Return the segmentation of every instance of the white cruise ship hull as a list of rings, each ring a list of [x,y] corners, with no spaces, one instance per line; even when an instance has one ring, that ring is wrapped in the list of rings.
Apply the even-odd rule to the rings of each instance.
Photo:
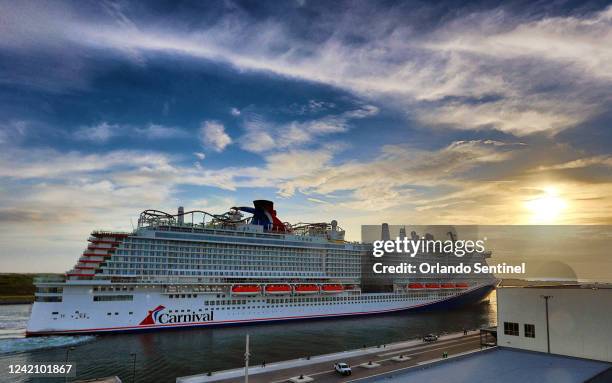
[[[496,286],[496,280],[465,289],[375,294],[345,293],[333,296],[266,296],[262,295],[250,297],[217,295],[213,293],[171,294],[158,292],[154,287],[136,287],[130,293],[131,301],[92,301],[92,286],[64,286],[63,302],[34,302],[27,330],[27,336],[129,332],[190,327],[233,325],[280,321],[316,319],[389,313],[410,310],[443,307],[454,307],[479,301],[488,295]]]

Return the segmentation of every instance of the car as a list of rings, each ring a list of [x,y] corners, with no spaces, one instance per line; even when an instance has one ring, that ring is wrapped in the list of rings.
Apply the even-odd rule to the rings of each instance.
[[[352,373],[350,366],[346,363],[340,362],[334,364],[334,370],[338,373],[342,375],[351,375],[351,371]]]
[[[438,336],[433,334],[429,334],[424,337],[423,338],[423,342],[434,342],[438,340]]]

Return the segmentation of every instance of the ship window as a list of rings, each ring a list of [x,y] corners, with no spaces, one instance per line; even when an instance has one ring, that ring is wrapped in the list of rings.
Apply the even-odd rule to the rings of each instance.
[[[518,323],[510,322],[504,322],[504,334],[514,336],[518,336],[519,334],[519,325]]]
[[[60,296],[36,296],[35,299],[36,302],[62,302],[62,297]]]
[[[534,338],[535,338],[535,325],[531,324],[526,324],[525,323],[524,328],[525,337]]]

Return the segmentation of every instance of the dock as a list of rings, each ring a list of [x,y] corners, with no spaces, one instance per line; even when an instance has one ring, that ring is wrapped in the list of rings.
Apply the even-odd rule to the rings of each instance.
[[[479,331],[471,331],[466,335],[459,333],[441,336],[438,341],[426,343],[419,339],[322,355],[271,363],[264,365],[254,365],[249,368],[249,383],[312,382],[346,382],[355,381],[382,374],[414,367],[418,367],[438,362],[446,355],[450,358],[475,352],[481,349]],[[234,369],[181,377],[177,378],[176,383],[206,383],[210,382],[229,383],[244,382],[244,367]],[[342,377],[332,369],[335,362],[344,362],[349,364],[352,369],[352,375]]]

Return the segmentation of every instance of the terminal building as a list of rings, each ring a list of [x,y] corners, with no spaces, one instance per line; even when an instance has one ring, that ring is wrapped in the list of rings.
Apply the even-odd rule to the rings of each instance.
[[[602,284],[593,284],[587,285],[574,284],[554,286],[500,287],[497,291],[498,314],[497,341],[498,346],[603,361],[612,362],[612,285]]]

